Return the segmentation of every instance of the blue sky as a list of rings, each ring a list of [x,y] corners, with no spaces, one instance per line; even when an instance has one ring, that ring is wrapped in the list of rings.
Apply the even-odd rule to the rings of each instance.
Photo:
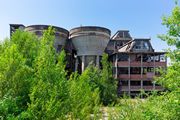
[[[152,45],[157,51],[161,51],[167,47],[166,43],[157,38],[157,34],[161,34],[166,32],[166,28],[161,25],[161,18],[163,15],[167,15],[171,13],[171,11],[174,6],[174,0],[0,0],[0,40],[2,40],[6,37],[9,37],[9,24],[15,23],[18,24],[24,24],[25,26],[33,24],[48,24],[57,26],[62,27],[68,30],[75,27],[89,25],[106,27],[110,29],[112,35],[118,30],[124,29],[129,30],[132,37],[137,38],[151,38]]]

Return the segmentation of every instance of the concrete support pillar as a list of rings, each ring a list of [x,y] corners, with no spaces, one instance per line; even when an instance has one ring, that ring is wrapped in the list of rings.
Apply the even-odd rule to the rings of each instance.
[[[82,71],[83,72],[85,68],[85,56],[83,54],[82,59],[82,69],[81,67]]]
[[[99,62],[100,64],[99,55],[97,55],[96,58],[96,66],[99,68],[100,67]]]
[[[75,71],[77,71],[78,67],[78,56],[75,61]]]
[[[153,59],[154,57],[153,62],[153,67],[154,71],[153,69],[154,76],[155,74],[155,55],[153,55]],[[153,80],[153,90],[155,90],[155,82]]]
[[[118,76],[118,54],[116,54],[115,65],[116,72],[115,73],[115,77],[117,80]]]
[[[143,54],[141,52],[141,89],[143,89]],[[142,99],[142,96],[141,97]]]
[[[141,80],[141,90],[143,90],[143,80]],[[140,95],[141,98],[144,98],[142,97],[144,96]]]
[[[131,60],[130,55],[129,53],[128,64],[128,74],[129,78],[128,83],[128,93],[130,97],[131,95],[131,91],[130,78],[131,77],[130,74],[130,66]]]
[[[130,80],[130,66],[131,60],[130,55],[129,53],[128,64],[128,74]]]
[[[131,91],[130,80],[128,80],[128,95],[130,96],[131,95]]]
[[[143,75],[142,77],[143,73],[143,54],[141,54],[141,81],[143,77]]]
[[[153,90],[155,90],[155,81],[153,81]]]
[[[141,80],[141,89],[143,89],[143,80]]]

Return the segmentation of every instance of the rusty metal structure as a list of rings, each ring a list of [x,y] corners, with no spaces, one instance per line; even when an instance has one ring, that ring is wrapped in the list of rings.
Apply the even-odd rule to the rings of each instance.
[[[69,72],[69,74],[74,71],[79,71],[77,72],[82,73],[89,64],[92,64],[96,66],[101,68],[101,58],[103,53],[105,52],[109,55],[109,59],[113,65],[113,73],[114,77],[118,80],[118,95],[121,96],[125,94],[133,97],[139,95],[140,91],[143,90],[148,93],[154,90],[161,91],[165,90],[160,86],[153,80],[155,76],[159,76],[160,74],[158,68],[166,69],[167,65],[167,60],[165,56],[165,52],[155,52],[150,42],[150,38],[137,38],[133,39],[130,34],[128,30],[119,30],[110,38],[111,34],[110,30],[106,28],[97,26],[83,26],[71,29],[70,32],[63,28],[52,26],[55,30],[55,42],[54,46],[59,53],[64,47],[67,57],[67,67],[66,67]],[[47,29],[50,25],[37,25],[25,26],[21,24],[10,24],[10,35],[18,29],[30,32],[35,34],[39,37],[43,37],[42,36],[43,31]]]

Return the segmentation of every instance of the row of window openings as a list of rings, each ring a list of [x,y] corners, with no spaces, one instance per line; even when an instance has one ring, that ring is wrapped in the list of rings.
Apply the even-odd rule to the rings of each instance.
[[[130,81],[130,86],[141,86],[141,81]],[[142,85],[145,86],[153,86],[153,85],[152,81],[143,81]],[[119,81],[119,85],[122,86],[128,86],[128,81],[126,80],[122,81]],[[158,86],[160,85],[156,84],[154,85]]]
[[[165,56],[163,55],[155,55],[157,56],[149,55],[143,55],[142,57],[142,61],[145,62],[151,62],[155,61],[156,62],[165,62]],[[129,57],[129,55],[127,54],[118,54],[118,62],[121,61],[128,61]],[[138,55],[131,56],[131,62],[136,61],[141,61],[141,54],[136,54]],[[115,61],[116,57],[117,56],[113,56],[113,61]]]
[[[141,67],[130,67],[130,74],[141,74]],[[128,70],[129,72],[128,67],[118,67],[118,73],[121,74],[128,74]],[[148,72],[154,72],[154,68],[152,67],[143,67],[142,74],[146,74]],[[155,74],[159,74],[160,72],[159,68],[155,68]],[[113,73],[117,73],[115,72],[116,68],[113,68]]]

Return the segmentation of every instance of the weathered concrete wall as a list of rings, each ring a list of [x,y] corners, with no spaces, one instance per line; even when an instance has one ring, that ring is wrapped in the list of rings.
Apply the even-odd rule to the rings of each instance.
[[[79,56],[84,55],[102,55],[110,39],[110,30],[106,29],[107,28],[97,27],[92,27],[87,26],[83,27],[75,28],[71,30],[70,31],[70,38],[71,38],[74,45],[77,51],[77,55]]]
[[[57,50],[59,46],[65,46],[66,41],[68,38],[69,33],[66,29],[54,26],[52,26],[55,30],[55,43],[54,45]],[[25,31],[31,32],[36,34],[38,37],[42,37],[43,33],[43,31],[48,29],[49,25],[33,25],[25,27]]]
[[[90,26],[85,26],[81,27],[75,28],[71,30],[70,31],[70,38],[72,41],[72,42],[74,45],[77,52],[77,56],[82,60],[78,62],[81,62],[81,71],[85,71],[84,70],[90,63],[95,65],[98,67],[99,67],[100,57],[103,53],[110,39],[110,30],[102,27]],[[77,64],[79,63],[77,62],[76,62]]]

